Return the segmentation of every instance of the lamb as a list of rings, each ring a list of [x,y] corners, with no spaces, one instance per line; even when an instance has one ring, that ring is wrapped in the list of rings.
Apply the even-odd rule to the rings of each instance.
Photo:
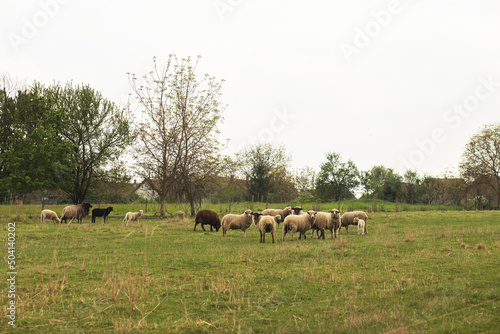
[[[293,210],[290,206],[287,207],[283,209],[267,209],[263,211],[262,210],[262,215],[267,216],[273,216],[273,217],[280,214],[281,218],[280,222],[278,222],[278,227],[279,225],[279,223],[288,216],[288,215],[293,214]]]
[[[87,202],[83,202],[83,203],[75,205],[67,206],[63,209],[61,216],[61,224],[63,221],[67,224],[67,219],[70,219],[70,223],[75,217],[77,219],[78,223],[81,223],[83,219],[84,218],[89,215],[89,210],[92,206],[91,204]]]
[[[367,234],[366,224],[368,217],[365,212],[361,211],[354,211],[352,212],[347,212],[342,215],[340,219],[341,224],[339,228],[339,232],[342,227],[345,227],[347,235],[348,233],[348,226],[351,225],[357,225],[353,221],[355,217],[359,217],[357,218],[365,221],[364,232],[364,234]]]
[[[92,210],[92,223],[95,223],[96,217],[103,217],[103,223],[105,223],[106,218],[113,209],[113,207],[109,207],[105,209],[103,209],[97,208]]]
[[[45,223],[45,220],[48,219],[55,222],[60,223],[61,221],[58,216],[57,213],[51,210],[47,210],[47,209],[41,211],[41,223]]]
[[[337,236],[337,231],[340,226],[339,211],[340,210],[334,209],[327,213],[325,212],[317,212],[316,217],[315,225],[312,226],[312,236],[314,235],[314,231],[316,231],[318,239],[325,238],[324,232],[326,228],[331,231],[331,238],[332,240],[335,231],[335,239]],[[318,233],[321,232],[321,234]]]
[[[203,230],[204,232],[205,230],[203,225],[210,225],[210,231],[213,231],[212,227],[216,229],[217,233],[221,226],[221,222],[218,214],[215,212],[211,210],[201,210],[199,211],[198,211],[195,218],[195,222],[194,231],[196,230],[196,226],[200,223]]]
[[[365,235],[365,228],[366,224],[365,220],[361,219],[357,218],[359,217],[354,217],[353,222],[354,223],[358,225],[358,236],[361,232],[362,235]]]
[[[292,242],[293,240],[293,236],[295,232],[300,231],[299,241],[303,236],[306,240],[306,235],[305,233],[315,225],[316,212],[311,210],[304,214],[300,215],[291,215],[285,218],[283,228],[283,241],[285,240],[285,236],[290,230],[291,237]]]
[[[221,222],[223,234],[223,236],[226,236],[226,232],[230,229],[240,229],[244,232],[244,237],[246,237],[246,230],[250,227],[253,222],[253,216],[251,210],[246,210],[242,215],[229,214],[224,216]]]
[[[266,232],[270,232],[272,237],[272,243],[274,243],[275,222],[276,223],[280,224],[281,220],[281,215],[270,216],[268,215],[264,215],[260,213],[253,213],[255,222],[255,224],[258,228],[260,233],[260,241],[261,243],[265,243],[265,234]]]
[[[127,212],[124,219],[123,220],[123,226],[128,226],[129,222],[132,221],[137,221],[137,224],[139,224],[140,217],[142,216],[143,212],[143,210],[139,210],[138,212]]]

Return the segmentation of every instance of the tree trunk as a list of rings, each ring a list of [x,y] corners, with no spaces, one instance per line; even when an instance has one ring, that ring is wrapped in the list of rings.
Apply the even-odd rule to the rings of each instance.
[[[189,200],[190,201],[191,211],[191,216],[195,216],[195,207],[194,198],[191,197]]]
[[[160,216],[163,217],[165,216],[165,210],[166,196],[161,196],[160,201],[161,205],[160,206]]]

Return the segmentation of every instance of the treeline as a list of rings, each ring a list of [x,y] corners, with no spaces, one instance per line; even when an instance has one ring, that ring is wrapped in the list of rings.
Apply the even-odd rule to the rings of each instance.
[[[302,202],[336,202],[358,198],[388,201],[398,203],[465,206],[470,209],[485,209],[499,207],[498,181],[486,173],[475,177],[458,177],[448,174],[440,178],[429,175],[422,175],[413,170],[407,170],[402,176],[392,169],[382,166],[375,166],[367,171],[360,171],[352,160],[344,161],[338,153],[326,153],[324,162],[320,166],[319,173],[309,166],[295,171],[290,168],[292,157],[283,146],[273,146],[269,144],[256,144],[244,150],[237,155],[237,173],[246,180],[247,187],[237,187],[234,183],[222,189],[214,199],[225,202],[239,200],[266,202],[289,202],[298,198]],[[467,165],[465,159],[460,167],[464,176]]]
[[[138,199],[137,186],[147,186],[151,194],[143,198],[158,200],[161,214],[165,215],[165,202],[170,201],[189,203],[192,216],[203,199],[225,202],[243,201],[288,202],[297,199],[328,202],[354,198],[359,193],[366,198],[408,203],[470,205],[476,208],[500,207],[500,123],[485,125],[467,144],[460,167],[460,175],[438,178],[408,170],[401,176],[385,166],[376,166],[368,171],[359,171],[354,161],[343,161],[339,153],[329,152],[317,171],[313,166],[292,170],[292,156],[285,147],[262,143],[248,146],[231,158],[220,153],[225,146],[218,139],[225,106],[221,101],[222,82],[209,75],[199,76],[195,73],[200,57],[179,59],[172,54],[161,67],[155,57],[152,71],[142,76],[128,74],[135,102],[124,107],[118,106],[87,85],[55,84],[45,86],[36,82],[29,86],[16,83],[4,74],[0,84],[0,202],[11,203],[37,191],[44,199],[50,194],[61,193],[74,203],[90,200],[97,202],[124,202]],[[132,186],[130,174],[137,178],[138,184]]]

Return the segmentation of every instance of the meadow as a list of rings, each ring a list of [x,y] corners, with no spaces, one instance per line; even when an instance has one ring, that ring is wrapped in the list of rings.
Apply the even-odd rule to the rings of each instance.
[[[4,256],[3,272],[7,272],[8,222],[16,222],[16,328],[8,325],[7,280],[1,280],[1,332],[35,332],[88,333],[93,332],[228,333],[436,333],[498,333],[500,320],[500,211],[398,211],[369,213],[366,236],[357,235],[353,226],[348,236],[343,228],[338,238],[331,241],[329,230],[324,241],[308,237],[306,241],[282,241],[281,225],[273,245],[269,236],[263,245],[254,225],[249,229],[245,239],[241,231],[230,231],[225,239],[220,232],[203,232],[200,226],[193,232],[194,218],[157,218],[152,207],[138,225],[122,226],[124,212],[144,209],[143,205],[116,205],[105,225],[100,217],[94,225],[87,216],[83,224],[39,224],[40,205],[0,206],[1,232]],[[212,209],[227,211],[226,205],[213,205]],[[248,204],[232,205],[231,210],[238,211]],[[252,203],[253,210],[262,210],[262,204]],[[49,208],[61,212],[62,206]]]

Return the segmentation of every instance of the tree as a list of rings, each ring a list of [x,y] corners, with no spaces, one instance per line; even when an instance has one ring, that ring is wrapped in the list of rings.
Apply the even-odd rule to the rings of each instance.
[[[50,99],[53,109],[61,113],[62,124],[56,128],[58,134],[71,145],[71,152],[67,155],[58,159],[66,165],[58,176],[58,183],[61,189],[70,196],[75,204],[83,201],[91,189],[98,184],[98,176],[106,165],[118,158],[126,147],[131,143],[133,137],[128,116],[125,110],[121,110],[112,102],[104,98],[102,94],[87,85],[83,85],[74,87],[70,82],[63,87],[57,84],[44,89],[42,93]]]
[[[51,108],[51,100],[43,95],[41,86],[35,83],[32,87],[17,91],[11,97],[4,88],[0,93],[0,109],[2,141],[0,145],[0,188],[4,195],[9,193],[11,197],[21,197],[25,194],[39,190],[50,190],[58,188],[57,177],[64,169],[64,164],[59,160],[68,153],[69,145],[57,134],[57,129],[62,126],[62,115],[60,111]]]
[[[305,197],[314,197],[316,194],[316,190],[315,188],[317,175],[315,170],[309,166],[298,169],[295,174],[295,187],[297,190],[298,196]]]
[[[142,177],[159,196],[161,215],[165,215],[165,203],[168,196],[185,197],[191,205],[191,215],[195,215],[195,201],[203,197],[217,176],[223,172],[227,165],[227,158],[220,156],[221,144],[218,140],[218,124],[223,121],[222,114],[224,109],[220,101],[222,82],[216,82],[216,78],[206,74],[200,82],[195,74],[200,57],[193,63],[190,57],[179,60],[176,56],[170,55],[165,66],[160,69],[155,57],[153,61],[153,70],[147,75],[143,75],[143,85],[139,84],[136,74],[129,74],[129,80],[140,107],[142,120],[136,124],[138,139],[134,156],[137,162],[136,173]]]
[[[500,206],[500,122],[485,125],[480,131],[472,136],[466,146],[462,157],[462,161],[459,166],[462,175],[466,180],[473,181],[481,181],[487,184],[497,195],[497,206]]]
[[[402,179],[400,175],[394,172],[392,168],[387,168],[381,165],[382,166],[374,166],[370,171],[362,172],[360,176],[360,180],[365,192],[365,196],[373,199],[374,210],[376,207],[376,203],[377,199],[387,200],[393,202],[401,197],[402,187]]]
[[[417,199],[418,195],[418,187],[421,181],[420,177],[416,171],[407,170],[403,176],[404,187],[402,191],[404,199],[405,199],[406,203],[414,204]]]
[[[241,172],[246,178],[248,182],[248,194],[258,200],[268,201],[270,195],[276,198],[290,198],[290,192],[294,192],[293,182],[291,182],[292,178],[288,167],[291,162],[291,157],[286,151],[285,146],[274,146],[268,143],[259,143],[244,149],[236,154],[236,160],[240,167]]]
[[[360,184],[359,179],[359,173],[357,168],[352,159],[342,163],[340,154],[334,153],[326,153],[326,159],[327,161],[321,164],[320,171],[316,183],[316,190],[319,197],[324,200],[332,200],[339,201],[342,199],[350,197],[355,188]]]

